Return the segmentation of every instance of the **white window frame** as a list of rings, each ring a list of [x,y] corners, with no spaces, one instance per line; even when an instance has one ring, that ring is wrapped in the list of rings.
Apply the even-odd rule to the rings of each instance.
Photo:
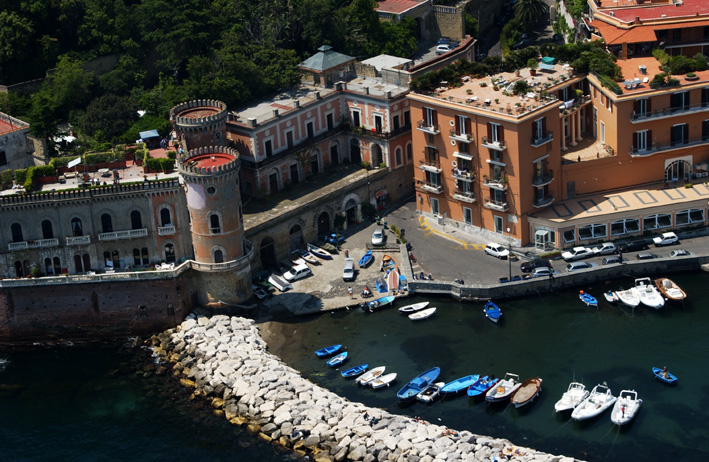
[[[628,234],[634,234],[640,232],[640,224],[638,219],[632,218],[626,218],[628,219],[623,219],[615,221],[610,224],[611,236],[618,236]],[[622,232],[614,232],[613,227],[615,225],[622,225]],[[628,224],[629,224],[635,222],[637,227],[634,229],[629,229]]]
[[[602,121],[600,121],[600,138],[601,144],[606,144],[605,129],[605,123]]]
[[[666,228],[672,228],[672,214],[655,214],[643,218],[643,231],[650,230],[654,230]],[[667,218],[669,222],[667,225],[660,225],[659,218]],[[650,226],[647,225],[646,220],[650,220],[654,221],[654,224]]]
[[[576,243],[576,229],[574,228],[575,229],[570,229],[562,231],[562,236],[564,245],[565,244],[569,244]],[[567,237],[567,233],[571,233],[571,237]]]
[[[440,205],[438,199],[436,198],[431,197],[430,199],[431,203],[431,212],[433,216],[439,217],[440,215]]]
[[[648,130],[646,129],[647,130],[643,130],[636,132],[637,136],[638,145],[636,146],[636,150],[639,151],[644,151],[648,150]]]
[[[689,209],[681,211],[675,213],[675,226],[686,226],[695,224],[700,223],[700,224],[705,222],[704,209]],[[701,220],[692,220],[692,213],[697,213],[701,214]],[[680,222],[680,215],[684,215],[687,214],[687,222]]]
[[[590,224],[592,225],[583,226],[578,228],[578,237],[579,241],[588,240],[594,240],[603,239],[607,237],[607,224]],[[581,231],[586,229],[590,229],[590,236],[583,236]]]

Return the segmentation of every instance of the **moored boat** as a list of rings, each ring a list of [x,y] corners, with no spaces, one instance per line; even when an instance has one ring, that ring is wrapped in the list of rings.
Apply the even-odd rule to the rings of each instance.
[[[360,385],[366,385],[372,381],[380,377],[384,372],[387,366],[379,366],[372,369],[362,375],[356,379],[356,383]]]
[[[638,399],[636,390],[622,390],[619,395],[611,412],[611,421],[615,424],[619,426],[627,424],[634,418],[643,402],[642,399]]]
[[[435,381],[440,373],[440,368],[435,367],[417,376],[401,388],[397,393],[397,398],[401,401],[408,401],[414,399],[418,393]]]
[[[391,383],[393,383],[397,376],[397,373],[388,373],[390,374],[383,375],[369,382],[372,389],[378,389],[384,387],[389,387]]]
[[[426,403],[432,403],[440,394],[440,389],[446,384],[443,382],[438,382],[429,385],[425,388],[416,395],[416,399],[421,402]]]
[[[332,254],[326,250],[318,247],[308,243],[307,247],[310,253],[317,257],[321,259],[328,260],[332,260]]]
[[[493,387],[499,382],[499,378],[494,377],[494,376],[484,376],[480,378],[467,389],[467,395],[473,397],[483,395],[485,394]]]
[[[341,375],[345,378],[350,378],[355,377],[365,372],[368,367],[368,364],[360,364],[362,365],[355,366],[346,370],[341,372]]]
[[[664,307],[664,299],[658,289],[651,282],[650,278],[647,277],[643,278],[635,279],[635,287],[639,295],[641,303],[649,307],[657,309]]]
[[[664,368],[653,367],[652,370],[655,377],[664,382],[669,384],[673,384],[677,382],[678,378]]]
[[[300,250],[300,254],[302,259],[311,264],[320,264],[317,258],[316,258],[307,250]]]
[[[349,352],[344,352],[335,356],[329,360],[326,364],[331,367],[336,367],[340,365],[347,359],[348,353]]]
[[[661,293],[665,297],[671,301],[680,302],[686,298],[686,294],[675,282],[668,278],[659,278],[654,281],[657,288]]]
[[[382,276],[378,276],[375,280],[375,286],[380,293],[384,293],[388,292],[388,286],[386,281],[384,277]]]
[[[500,380],[495,387],[490,389],[485,396],[486,401],[491,402],[499,402],[509,398],[515,391],[520,388],[522,384],[519,379],[519,375],[507,372],[505,375],[504,379]]]
[[[608,292],[604,292],[604,297],[609,304],[614,304],[621,300],[619,299],[618,295],[615,292],[611,291],[606,291]]]
[[[578,404],[588,397],[589,392],[582,383],[572,382],[569,386],[568,390],[563,394],[560,400],[555,403],[555,412],[562,412],[574,409]]]
[[[366,302],[361,305],[363,310],[371,312],[382,307],[387,305],[393,303],[396,297],[392,296],[386,296],[374,300]]]
[[[399,308],[399,313],[406,314],[408,314],[416,312],[425,308],[429,305],[429,301],[424,301],[426,302],[421,302],[409,305]]]
[[[592,306],[597,307],[598,305],[597,299],[589,294],[584,292],[582,289],[579,293],[579,297],[582,302],[586,304],[586,306]]]
[[[614,404],[618,397],[613,396],[610,389],[605,385],[599,384],[594,387],[589,396],[576,406],[571,414],[571,418],[575,420],[586,420],[598,416]]]
[[[324,357],[329,356],[336,353],[337,352],[342,348],[342,344],[335,344],[337,345],[332,345],[315,351],[315,354],[319,357]]]
[[[517,408],[518,408],[532,402],[537,397],[541,390],[542,379],[538,377],[534,377],[526,380],[511,396],[510,401]]]
[[[498,323],[501,317],[502,313],[499,307],[494,303],[492,301],[488,301],[485,306],[483,311],[486,317],[494,323]]]
[[[431,307],[408,315],[409,319],[413,321],[421,320],[426,319],[433,315],[436,311],[437,307]]]
[[[394,267],[387,275],[387,282],[388,290],[396,293],[399,289],[399,275],[398,271]]]
[[[395,263],[392,258],[388,255],[384,255],[381,260],[380,269],[380,271],[384,271],[390,268],[391,268],[395,267]]]
[[[455,394],[463,390],[467,389],[479,379],[480,375],[469,375],[467,376],[461,377],[453,381],[446,383],[440,390],[441,394]]]
[[[620,301],[627,306],[633,308],[637,307],[640,303],[640,297],[638,291],[634,287],[629,289],[625,290],[616,291],[615,293]]]
[[[359,266],[362,268],[369,266],[373,261],[374,259],[373,254],[371,250],[368,250],[364,255],[359,261]]]

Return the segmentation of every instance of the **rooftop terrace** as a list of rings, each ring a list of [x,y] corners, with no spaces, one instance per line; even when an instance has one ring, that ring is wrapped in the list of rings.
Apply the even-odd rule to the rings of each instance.
[[[660,63],[653,57],[639,57],[625,60],[618,60],[616,63],[621,69],[624,81],[618,82],[623,96],[628,95],[633,95],[644,92],[656,91],[649,86],[654,76],[662,72]],[[703,71],[695,71],[696,79],[688,80],[685,75],[674,75],[671,77],[679,80],[681,86],[686,86],[709,82],[709,70]]]
[[[680,3],[675,0],[668,0],[661,2],[657,0],[653,2],[638,0],[596,0],[596,4],[600,4],[600,12],[607,15],[612,11],[613,17],[621,21],[628,22],[636,20],[637,17],[642,21],[657,19],[676,19],[687,18],[705,15],[709,15],[709,3],[705,0],[684,0]]]
[[[2,135],[19,130],[26,129],[30,125],[22,121],[6,114],[0,112],[0,135]]]

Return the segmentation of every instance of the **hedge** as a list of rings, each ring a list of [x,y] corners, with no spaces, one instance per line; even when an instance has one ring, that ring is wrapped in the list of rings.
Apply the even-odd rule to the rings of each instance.
[[[27,169],[18,169],[14,171],[15,175],[15,182],[19,185],[24,185],[25,181],[27,177]]]
[[[12,170],[6,170],[0,173],[0,183],[4,187],[8,187],[12,185],[14,176],[14,171]]]
[[[166,172],[172,170],[174,167],[174,160],[165,158],[150,158],[146,160],[146,164],[149,170],[154,171],[161,171]]]

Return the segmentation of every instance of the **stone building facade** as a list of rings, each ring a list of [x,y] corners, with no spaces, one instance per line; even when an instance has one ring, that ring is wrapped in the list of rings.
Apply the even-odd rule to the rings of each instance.
[[[26,168],[34,164],[32,157],[34,150],[34,145],[28,137],[30,127],[27,123],[1,112],[0,113],[0,171],[11,169],[11,170]]]

